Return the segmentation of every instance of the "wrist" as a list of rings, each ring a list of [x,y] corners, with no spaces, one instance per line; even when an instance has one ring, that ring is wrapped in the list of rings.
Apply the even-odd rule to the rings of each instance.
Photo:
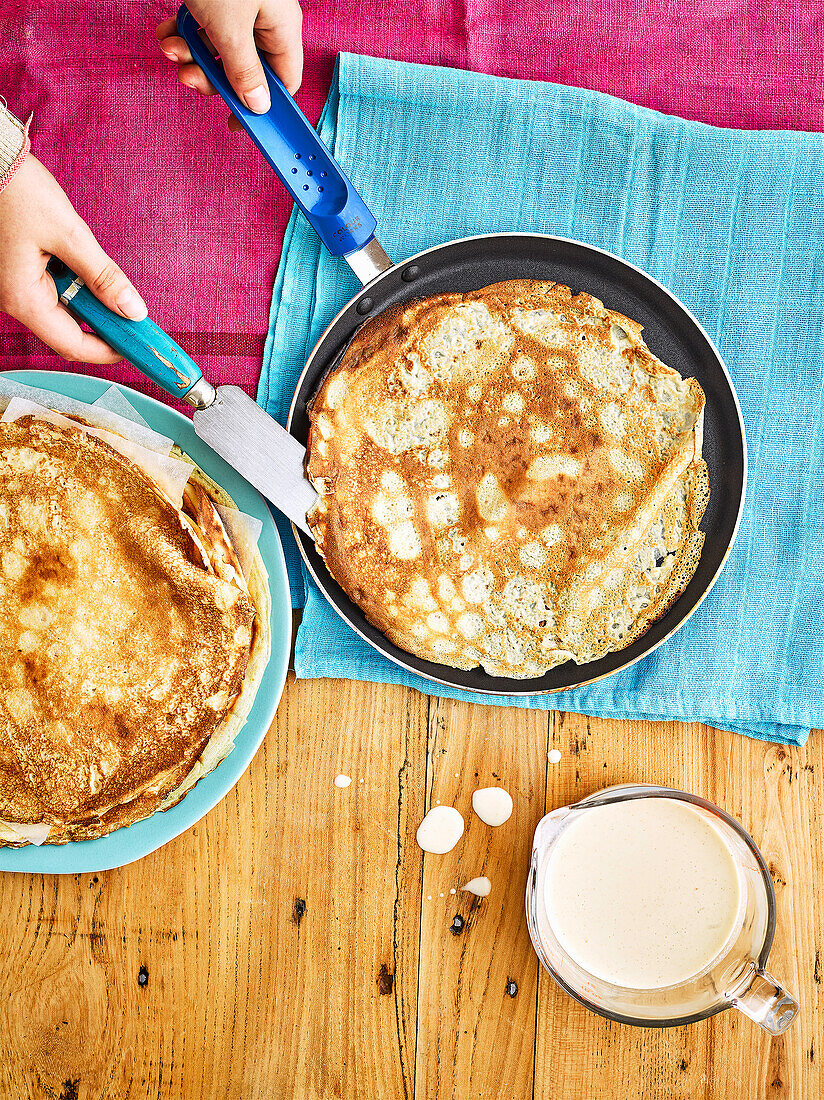
[[[7,187],[19,169],[30,149],[30,143],[28,133],[29,124],[22,124],[0,103],[0,193]]]

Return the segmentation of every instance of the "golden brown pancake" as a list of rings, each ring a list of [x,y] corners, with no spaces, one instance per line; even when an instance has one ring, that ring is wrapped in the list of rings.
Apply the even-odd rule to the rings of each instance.
[[[249,690],[268,654],[268,612],[256,617],[256,608],[211,500],[220,496],[212,482],[195,469],[180,513],[142,469],[84,430],[25,417],[0,428],[0,821],[50,824],[49,842],[91,838],[145,817],[182,796],[189,776],[202,774],[201,761],[211,750],[212,768],[231,746],[238,726],[251,703]]]
[[[448,294],[417,300],[380,315],[361,329],[313,402],[307,471],[321,498],[308,518],[317,546],[334,578],[389,640],[420,657],[461,668],[480,666],[493,675],[533,678],[570,659],[582,664],[626,646],[664,612],[689,581],[698,563],[703,536],[697,529],[708,495],[706,466],[701,459],[703,393],[695,379],[683,379],[648,351],[637,323],[605,308],[597,299],[556,284],[523,280],[500,283],[469,294]]]

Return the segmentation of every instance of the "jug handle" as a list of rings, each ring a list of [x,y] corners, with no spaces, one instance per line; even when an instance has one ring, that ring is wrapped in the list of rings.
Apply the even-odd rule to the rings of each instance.
[[[767,971],[758,969],[753,965],[744,982],[728,995],[729,1002],[737,1008],[762,1028],[774,1035],[782,1034],[789,1026],[799,1011],[799,1003]]]

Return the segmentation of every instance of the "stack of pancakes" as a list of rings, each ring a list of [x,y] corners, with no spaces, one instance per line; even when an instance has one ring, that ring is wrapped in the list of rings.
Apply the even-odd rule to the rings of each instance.
[[[522,280],[500,283],[469,294],[446,294],[414,301],[380,315],[362,328],[312,404],[308,473],[320,495],[309,521],[319,550],[334,578],[389,640],[419,657],[461,668],[482,667],[492,675],[533,678],[568,660],[587,663],[630,644],[671,605],[695,573],[704,537],[698,528],[709,493],[706,466],[701,457],[703,393],[695,379],[685,379],[650,353],[641,336],[641,326],[584,293],[575,296],[563,285]]]
[[[174,804],[197,779],[226,756],[250,707],[269,652],[267,579],[259,553],[245,576],[215,504],[231,505],[228,496],[194,465],[179,508],[142,467],[84,429],[83,421],[54,423],[28,416],[0,426],[0,844],[17,845],[44,833],[49,844],[98,837]]]

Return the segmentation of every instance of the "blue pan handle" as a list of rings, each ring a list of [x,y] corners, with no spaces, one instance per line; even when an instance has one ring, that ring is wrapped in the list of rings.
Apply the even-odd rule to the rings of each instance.
[[[342,256],[365,247],[375,235],[376,220],[284,86],[263,58],[261,60],[271,96],[271,109],[264,115],[255,114],[242,104],[228,81],[221,61],[213,55],[200,36],[199,25],[184,4],[177,13],[177,30],[188,45],[194,59],[229,106],[276,173],[329,251],[336,256]]]
[[[93,331],[147,376],[173,396],[183,397],[202,376],[200,368],[167,334],[148,318],[138,322],[128,320],[108,309],[63,262],[53,257],[46,267],[55,283],[61,301],[74,316],[89,325]]]

